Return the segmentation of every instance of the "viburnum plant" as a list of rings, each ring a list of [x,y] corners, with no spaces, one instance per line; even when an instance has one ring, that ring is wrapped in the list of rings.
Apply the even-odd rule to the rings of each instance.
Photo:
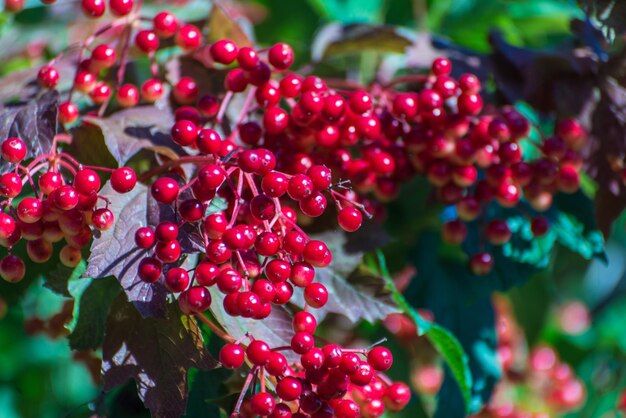
[[[376,417],[405,408],[412,398],[409,386],[386,375],[395,362],[384,340],[333,342],[315,334],[327,313],[343,314],[354,321],[382,319],[402,311],[401,321],[418,324],[415,333],[426,334],[448,365],[470,410],[471,372],[461,343],[437,323],[439,312],[415,311],[393,283],[378,247],[361,242],[356,251],[345,250],[348,241],[367,241],[386,216],[385,204],[396,199],[403,184],[425,179],[431,186],[431,207],[446,207],[440,227],[444,243],[462,246],[467,278],[476,281],[493,279],[499,258],[528,263],[519,253],[519,242],[534,246],[561,239],[568,226],[552,203],[559,196],[580,194],[582,157],[589,135],[577,120],[563,117],[550,132],[542,132],[513,106],[488,102],[478,76],[469,72],[457,74],[450,58],[437,57],[427,71],[364,84],[294,70],[293,48],[284,42],[260,47],[245,37],[208,39],[202,24],[182,21],[171,9],[148,14],[132,0],[81,0],[80,9],[92,21],[91,32],[80,45],[58,54],[36,71],[38,89],[30,103],[5,108],[2,144],[0,243],[7,250],[0,263],[0,277],[15,284],[28,276],[32,263],[46,263],[57,255],[63,266],[65,289],[68,281],[93,280],[88,287],[114,275],[125,293],[114,301],[119,287],[107,291],[103,306],[106,332],[94,341],[70,340],[74,347],[96,348],[102,343],[104,390],[109,390],[133,376],[140,396],[155,416],[176,417],[185,413],[188,368],[238,370],[237,395],[225,406],[231,417]],[[361,288],[360,278],[346,279],[367,253],[367,275],[375,277],[378,294]],[[157,367],[145,350],[150,344],[165,345],[166,363]],[[202,333],[223,340],[215,360],[204,346]],[[137,78],[132,65],[143,65],[149,70]],[[586,257],[600,252],[591,239]],[[91,302],[73,294],[80,309]],[[228,15],[217,4],[211,15]],[[17,12],[23,5],[13,1],[7,7]]]

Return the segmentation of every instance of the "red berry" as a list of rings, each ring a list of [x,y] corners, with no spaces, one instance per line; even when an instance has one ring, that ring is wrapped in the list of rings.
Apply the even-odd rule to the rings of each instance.
[[[210,53],[213,60],[219,63],[226,65],[231,64],[237,58],[238,52],[238,48],[236,44],[232,41],[227,39],[223,39],[214,43],[210,48]]]
[[[105,44],[100,44],[93,49],[91,57],[91,63],[97,71],[98,70],[107,69],[112,67],[115,64],[117,56],[115,49]]]
[[[154,182],[151,187],[151,194],[153,198],[157,201],[161,203],[169,204],[175,201],[178,197],[179,187],[176,181],[171,178],[167,177],[161,177]]]
[[[289,278],[290,274],[291,268],[290,264],[285,261],[278,259],[274,259],[267,264],[265,268],[265,274],[270,281],[274,283],[278,283],[285,282]]]
[[[362,416],[361,411],[357,403],[351,400],[347,399],[343,399],[335,406],[334,411],[334,415],[338,418],[357,418]]]
[[[261,187],[264,192],[271,197],[277,198],[282,196],[288,189],[288,182],[287,176],[280,172],[270,172],[264,176],[261,183]]]
[[[272,395],[266,392],[261,392],[256,394],[251,397],[250,402],[252,410],[256,415],[263,416],[267,416],[271,414],[275,407],[275,401]]]
[[[173,141],[179,145],[184,146],[189,146],[197,141],[198,135],[198,128],[194,122],[187,120],[179,120],[172,126],[171,133]]]
[[[134,4],[133,0],[109,0],[109,5],[112,13],[117,16],[124,16],[130,13],[132,9]]]
[[[219,188],[226,179],[226,175],[222,167],[216,164],[208,164],[201,168],[198,174],[198,181],[206,188],[211,190],[215,190]]]
[[[153,230],[149,227],[140,227],[135,233],[135,241],[136,245],[140,248],[145,249],[149,248],[153,246],[156,240],[155,234]]]
[[[78,203],[78,193],[73,187],[68,185],[64,185],[55,190],[51,196],[52,199],[56,207],[62,210],[66,211],[74,208]]]
[[[269,346],[264,342],[260,340],[253,340],[248,346],[246,350],[247,355],[249,360],[255,365],[260,366],[264,366],[268,362],[270,355],[271,351]]]
[[[205,286],[212,286],[215,282],[220,272],[219,268],[215,265],[211,263],[207,262],[201,262],[196,268],[194,274],[195,279],[198,284]]]
[[[25,223],[30,224],[34,223],[38,221],[42,218],[43,214],[43,206],[41,202],[37,199],[33,197],[26,197],[21,200],[17,207],[17,216],[19,220]],[[3,214],[0,214],[0,219]]]
[[[25,274],[25,265],[22,259],[17,256],[9,254],[5,256],[0,262],[0,276],[6,281],[11,283],[15,283],[20,281],[24,278]]]
[[[486,231],[487,238],[491,244],[496,245],[502,245],[506,243],[510,240],[512,234],[510,228],[505,220],[494,219],[487,224]]]
[[[96,104],[104,104],[108,100],[111,95],[111,89],[109,85],[103,82],[95,84],[96,85],[89,95],[92,101]]]
[[[191,51],[197,49],[201,45],[202,39],[202,35],[200,29],[195,26],[191,24],[183,24],[178,31],[175,38],[175,41],[178,46],[187,51]]]
[[[152,103],[159,99],[163,94],[164,90],[162,82],[157,79],[149,79],[142,84],[141,89],[141,95],[144,100],[148,102]]]
[[[229,369],[237,369],[241,367],[244,363],[245,357],[245,353],[242,347],[237,344],[230,343],[223,346],[220,351],[219,356],[219,360],[221,364],[225,367]]]
[[[286,130],[289,124],[289,116],[286,111],[279,107],[270,107],[265,113],[263,117],[263,125],[266,131],[271,134],[277,134],[281,133]]]
[[[157,240],[166,242],[171,241],[177,239],[179,230],[177,225],[174,222],[165,221],[158,224],[155,231],[155,236]]]
[[[106,208],[102,208],[94,211],[92,215],[92,224],[97,230],[104,231],[109,229],[113,226],[114,220],[114,215],[112,211]]]
[[[135,85],[131,84],[124,84],[119,87],[116,94],[116,100],[118,104],[122,107],[126,108],[136,106],[139,102],[139,89]]]
[[[363,218],[361,212],[353,206],[346,206],[338,211],[338,223],[341,228],[348,232],[353,232],[359,229],[362,223]]]
[[[363,91],[355,91],[350,97],[349,104],[352,111],[358,114],[362,114],[369,111],[373,105],[371,96],[367,92]]]
[[[368,352],[367,359],[368,363],[377,371],[384,371],[388,370],[391,366],[393,362],[393,358],[392,354],[390,350],[384,347],[379,346],[375,347]]]
[[[60,77],[58,70],[54,67],[50,65],[46,65],[39,70],[37,78],[38,82],[42,87],[50,89],[54,89],[57,85]]]
[[[268,59],[271,65],[275,68],[279,70],[285,70],[289,68],[293,63],[294,59],[294,53],[292,48],[288,45],[284,43],[278,43],[271,47],[268,52]]]
[[[548,232],[549,228],[549,222],[546,218],[542,216],[537,217],[532,219],[531,224],[531,231],[535,237],[539,237],[543,236]]]
[[[157,50],[159,46],[159,40],[155,32],[148,30],[141,30],[136,34],[135,39],[135,44],[142,52],[147,53],[151,53]]]
[[[490,273],[493,268],[494,262],[493,256],[489,253],[485,252],[481,252],[471,257],[470,262],[470,266],[473,273],[477,275],[486,275]]]
[[[69,124],[74,122],[78,117],[79,112],[78,107],[74,103],[70,102],[65,102],[60,104],[59,103],[58,111],[58,115],[59,121],[63,124]]]
[[[181,249],[179,241],[175,240],[170,241],[158,241],[156,245],[155,252],[156,256],[162,261],[166,263],[172,263],[177,261],[180,257],[181,253]]]
[[[105,13],[106,7],[104,0],[81,0],[81,7],[83,11],[86,16],[92,18],[96,18],[100,17]]]
[[[178,21],[175,15],[167,11],[163,11],[154,16],[153,21],[153,27],[155,32],[159,37],[164,38],[168,38],[174,35],[178,28]]]
[[[97,173],[90,169],[82,169],[77,172],[75,176],[73,185],[77,192],[85,195],[89,195],[96,192],[100,189],[101,185],[100,179]]]
[[[187,301],[192,311],[199,312],[203,312],[209,309],[212,301],[211,295],[208,289],[202,286],[193,286],[187,291],[186,296]]]
[[[308,312],[302,311],[295,314],[292,321],[293,328],[295,332],[304,332],[312,334],[315,332],[317,326],[317,322],[314,316]]]
[[[431,71],[434,75],[439,76],[446,76],[450,74],[452,70],[452,65],[449,59],[444,57],[437,57],[431,65]]]
[[[26,156],[27,152],[27,148],[24,142],[20,139],[16,137],[10,137],[3,141],[1,147],[1,155],[4,160],[11,163],[17,163],[23,160]]]
[[[299,205],[301,211],[306,215],[310,217],[318,217],[322,215],[325,211],[327,206],[327,202],[326,198],[323,194],[319,192],[315,192],[310,196],[304,199],[300,200]]]
[[[137,180],[135,172],[131,169],[127,167],[121,167],[113,171],[110,180],[111,186],[116,192],[121,193],[127,193],[131,191],[135,187]]]
[[[332,255],[326,244],[321,241],[317,240],[310,240],[306,245],[303,254],[304,260],[309,263],[316,267],[326,267],[332,260]]]
[[[212,129],[205,128],[200,130],[197,137],[196,144],[200,152],[207,154],[216,154],[220,151],[222,143],[222,139],[218,133]]]
[[[312,283],[306,287],[304,293],[305,300],[308,305],[314,308],[320,308],[326,304],[328,300],[328,292],[325,286],[320,283]]]
[[[295,200],[301,200],[307,197],[311,196],[314,190],[314,186],[313,182],[310,177],[303,174],[298,174],[289,179],[287,191],[290,197]]]
[[[198,95],[199,88],[196,82],[193,78],[189,77],[181,77],[179,81],[175,84],[172,90],[172,94],[175,100],[180,104],[192,104],[196,102]]]
[[[386,408],[392,411],[396,412],[401,410],[407,405],[411,398],[411,392],[408,386],[403,383],[398,382],[390,385],[385,392],[384,401]]]
[[[160,261],[155,258],[151,257],[146,257],[140,261],[137,274],[139,278],[143,281],[147,283],[152,283],[156,282],[159,278],[161,274],[162,269],[162,265]]]
[[[293,377],[287,376],[278,382],[276,388],[276,392],[279,397],[283,400],[288,402],[293,401],[299,398],[303,390],[302,385],[299,379]]]
[[[311,350],[314,346],[314,339],[312,334],[305,332],[296,332],[293,336],[291,340],[291,347],[294,352],[301,355],[305,354]]]
[[[190,282],[189,275],[185,269],[178,267],[176,267],[169,270],[165,275],[165,285],[170,291],[174,293],[178,293],[184,291],[188,286]]]
[[[12,234],[16,231],[16,223],[14,219],[9,215],[0,211],[0,240],[6,240],[10,238]]]

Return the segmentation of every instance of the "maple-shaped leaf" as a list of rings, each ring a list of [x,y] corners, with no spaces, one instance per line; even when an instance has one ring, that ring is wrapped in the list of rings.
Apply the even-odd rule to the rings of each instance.
[[[114,302],[106,324],[102,368],[105,391],[109,391],[131,378],[135,381],[139,396],[155,418],[178,418],[185,413],[188,390],[188,370],[193,367],[203,370],[208,370],[217,366],[217,362],[213,359],[204,346],[201,332],[194,317],[182,315],[176,304],[168,304],[166,318],[143,318],[131,303],[127,302],[122,296]]]
[[[101,233],[100,237],[94,239],[91,248],[91,254],[87,269],[84,276],[96,279],[101,279],[110,276],[116,277],[121,284],[129,300],[143,316],[163,316],[165,312],[166,296],[167,292],[164,285],[160,282],[148,283],[141,281],[137,275],[137,269],[140,262],[147,254],[147,250],[138,249],[134,241],[134,232],[140,227],[147,225],[147,206],[149,198],[148,187],[139,182],[131,192],[120,195],[113,191],[108,182],[99,194],[111,200],[109,208],[115,215],[115,222],[113,227]]]
[[[394,302],[383,278],[364,268],[358,268],[362,261],[363,251],[347,251],[347,235],[341,231],[333,231],[312,235],[312,239],[318,239],[326,243],[333,256],[333,262],[326,268],[316,268],[315,280],[328,288],[329,298],[327,304],[321,308],[311,311],[319,321],[326,317],[330,313],[336,313],[344,316],[354,323],[363,320],[373,322],[383,319],[389,314],[399,312],[398,308]],[[295,289],[293,302],[300,307],[305,307],[302,289]]]
[[[169,133],[174,121],[173,111],[168,107],[159,108],[154,106],[140,106],[117,112],[107,118],[85,117],[86,121],[98,127],[102,132],[106,146],[113,157],[120,166],[124,165],[130,158],[143,149],[151,150],[155,152],[164,154],[171,159],[185,154],[181,147],[177,145],[172,141]]]
[[[58,133],[57,112],[57,106],[60,95],[55,91],[48,91],[40,96],[25,103],[0,107],[0,142],[9,137],[19,137],[26,145],[27,149],[26,160],[31,158],[51,152],[54,136]],[[0,173],[5,173],[15,166],[1,159],[0,164]]]

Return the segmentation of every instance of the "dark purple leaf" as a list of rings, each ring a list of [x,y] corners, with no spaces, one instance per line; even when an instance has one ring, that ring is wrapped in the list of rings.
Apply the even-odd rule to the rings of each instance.
[[[199,224],[192,224],[186,223],[180,227],[178,239],[181,245],[182,254],[196,253],[205,251],[205,244],[199,228]],[[148,224],[155,226],[164,221],[169,221],[178,224],[180,223],[180,219],[173,205],[162,204],[153,199],[148,199],[147,218]],[[186,188],[180,195],[178,199],[182,200],[194,198],[190,188]],[[181,187],[187,183],[179,176],[170,175],[169,177],[176,179]]]
[[[272,347],[277,347],[289,345],[294,332],[292,326],[292,316],[284,307],[273,305],[271,313],[269,317],[262,320],[247,319],[240,317],[233,317],[229,315],[224,311],[223,304],[224,294],[219,291],[215,286],[209,288],[213,300],[211,306],[211,311],[216,319],[227,332],[231,336],[236,339],[243,338],[247,332],[256,338],[261,339],[266,342]],[[285,354],[292,361],[294,356],[290,357],[286,351]]]
[[[354,323],[365,320],[373,323],[384,318],[388,315],[400,311],[393,301],[391,293],[386,286],[385,280],[379,275],[359,266],[362,261],[363,252],[346,252],[346,233],[335,231],[311,236],[315,239],[319,239],[327,244],[333,255],[333,262],[326,268],[316,268],[316,276],[315,280],[325,285],[329,293],[329,298],[326,306],[310,311],[320,320],[330,313],[342,314]],[[293,302],[300,307],[304,307],[304,298],[301,290],[296,289]]]
[[[136,247],[134,240],[134,233],[139,227],[148,225],[147,216],[147,207],[149,200],[148,188],[139,182],[131,192],[121,195],[113,191],[108,182],[100,194],[112,200],[109,206],[115,216],[115,223],[113,228],[103,232],[99,238],[94,239],[91,248],[90,261],[84,276],[98,279],[110,276],[116,277],[121,284],[129,301],[133,303],[139,312],[144,316],[163,316],[165,312],[166,296],[167,292],[163,284],[159,282],[151,284],[141,281],[137,275],[137,268],[142,258],[146,256],[146,250],[142,250]]]
[[[150,410],[153,416],[163,418],[178,418],[185,413],[188,391],[188,370],[193,367],[204,370],[214,368],[218,365],[205,348],[200,330],[194,317],[182,315],[176,304],[170,304],[167,308],[167,317],[163,319],[151,318],[143,318],[131,304],[119,297],[112,307],[106,325],[102,367],[105,391],[109,391],[131,378],[135,380],[139,396]]]
[[[125,164],[129,159],[142,149],[147,149],[159,152],[165,148],[171,147],[174,151],[173,155],[184,155],[182,148],[173,143],[169,133],[174,121],[173,113],[169,107],[159,108],[151,106],[142,106],[118,112],[107,118],[86,117],[86,121],[100,128],[104,137],[105,143],[111,154],[120,166]]]
[[[58,133],[57,110],[59,95],[56,91],[48,91],[37,98],[22,104],[0,107],[0,142],[9,137],[18,137],[24,141],[28,150],[26,158],[33,158],[51,151],[54,136]],[[13,166],[3,160],[0,163],[0,172],[5,173]]]

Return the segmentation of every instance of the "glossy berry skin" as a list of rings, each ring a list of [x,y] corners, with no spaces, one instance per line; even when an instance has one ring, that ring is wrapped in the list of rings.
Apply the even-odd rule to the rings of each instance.
[[[210,48],[210,53],[213,60],[219,63],[226,65],[230,64],[236,60],[238,53],[238,48],[234,42],[225,38],[214,43]]]
[[[411,392],[408,386],[403,383],[392,383],[387,389],[385,393],[384,399],[385,407],[391,411],[400,411],[407,405],[411,398]]]
[[[122,107],[126,108],[135,106],[139,103],[140,95],[138,88],[132,84],[125,84],[120,86],[116,93],[116,100],[118,104]]]
[[[184,291],[188,286],[190,282],[189,275],[185,269],[178,267],[176,267],[169,270],[165,275],[165,284],[168,289],[169,290],[174,293],[178,293]]]
[[[304,293],[305,300],[308,305],[314,308],[319,308],[323,306],[327,303],[328,299],[328,292],[325,286],[320,283],[312,283],[306,287]]]
[[[280,380],[276,388],[277,395],[284,401],[293,401],[299,398],[303,390],[302,385],[299,380],[293,377],[286,377]]]
[[[159,37],[164,38],[168,38],[174,35],[178,28],[178,21],[175,15],[167,11],[163,11],[155,15],[153,19],[153,28],[155,32]]]
[[[285,70],[289,68],[293,63],[294,59],[294,53],[292,48],[288,44],[282,43],[278,43],[271,47],[268,52],[268,59],[271,65],[278,70]]]
[[[162,265],[160,261],[155,258],[151,257],[146,257],[140,261],[137,273],[139,278],[143,281],[147,283],[154,283],[160,278],[162,270]]]
[[[157,50],[159,46],[159,40],[155,32],[148,30],[141,30],[136,34],[135,39],[135,44],[139,50],[145,53],[151,53]]]
[[[156,238],[155,233],[153,229],[149,227],[140,227],[135,233],[135,242],[138,247],[143,249],[147,249],[152,247],[156,243]]]
[[[348,232],[353,232],[359,229],[362,225],[363,217],[359,210],[352,206],[347,206],[342,208],[338,212],[338,223],[341,228]]]
[[[295,314],[292,321],[294,332],[306,332],[312,334],[315,332],[317,325],[317,321],[313,315],[305,311],[302,311]]]
[[[163,95],[164,91],[163,85],[160,80],[156,79],[150,79],[145,81],[142,85],[140,90],[142,98],[147,102],[152,103],[159,99]]]
[[[117,55],[115,49],[105,44],[100,44],[93,49],[91,58],[91,62],[97,71],[98,70],[106,69],[111,67],[116,63]]]
[[[367,355],[367,360],[370,365],[377,371],[384,371],[388,370],[391,366],[393,362],[393,357],[391,351],[385,347],[378,346],[370,350]]]
[[[73,187],[68,185],[64,185],[55,190],[51,196],[55,205],[59,209],[67,211],[74,208],[78,203],[79,198],[77,191]]]
[[[121,167],[112,171],[110,182],[113,189],[118,193],[127,193],[131,191],[136,186],[137,180],[135,172],[131,169],[127,167]]]
[[[41,68],[38,73],[37,78],[38,83],[43,87],[49,89],[53,89],[57,86],[60,76],[58,70],[52,66],[48,65]]]
[[[151,191],[152,197],[156,200],[161,203],[169,204],[175,201],[178,196],[179,187],[176,181],[168,177],[161,177],[154,182],[151,187]]]
[[[16,223],[14,219],[9,215],[0,211],[0,239],[7,240],[16,230]]]
[[[75,176],[73,185],[77,192],[84,195],[89,195],[96,192],[100,189],[101,185],[100,179],[97,173],[90,169],[82,169],[77,172]]]
[[[75,103],[69,102],[64,102],[59,105],[58,110],[58,115],[59,121],[63,124],[70,124],[74,122],[78,117],[79,112],[78,108]]]
[[[191,51],[197,49],[201,44],[202,39],[202,35],[199,29],[195,26],[191,24],[185,24],[180,27],[177,33],[175,39],[176,44],[184,50]]]
[[[181,77],[179,81],[174,86],[172,90],[172,95],[176,101],[180,104],[187,105],[194,103],[197,99],[198,93],[198,86],[196,82],[193,78],[189,77]]]
[[[361,412],[359,407],[357,403],[349,399],[345,399],[340,401],[334,409],[334,413],[337,418],[357,418],[361,416]]]
[[[275,402],[273,396],[268,393],[264,392],[260,392],[252,396],[251,401],[250,399],[252,411],[256,414],[260,416],[267,416],[271,414],[275,407]]]
[[[225,367],[229,369],[237,369],[241,367],[244,363],[245,359],[245,352],[243,348],[238,344],[228,343],[221,348],[219,355],[219,360],[221,364]]]
[[[38,221],[43,217],[44,210],[42,202],[37,199],[33,197],[24,197],[20,202],[17,207],[17,216],[20,221],[30,224]]]
[[[209,309],[212,299],[208,289],[202,286],[193,286],[187,291],[186,296],[187,302],[192,310],[192,311],[197,312],[203,312]]]
[[[20,139],[16,137],[10,137],[3,141],[0,148],[2,158],[6,161],[12,163],[17,163],[23,160],[26,156],[27,152],[27,148],[24,142]]]
[[[81,7],[85,15],[90,18],[98,18],[105,14],[106,9],[105,0],[81,0]]]
[[[246,350],[247,355],[249,360],[255,365],[259,366],[263,366],[268,362],[271,351],[269,346],[264,342],[260,340],[253,340],[248,346]]]
[[[124,16],[130,13],[134,5],[134,0],[109,0],[109,6],[112,14],[116,16]]]
[[[109,229],[113,226],[114,222],[114,215],[112,211],[105,208],[101,208],[94,211],[92,217],[92,224],[97,230],[104,231]]]

